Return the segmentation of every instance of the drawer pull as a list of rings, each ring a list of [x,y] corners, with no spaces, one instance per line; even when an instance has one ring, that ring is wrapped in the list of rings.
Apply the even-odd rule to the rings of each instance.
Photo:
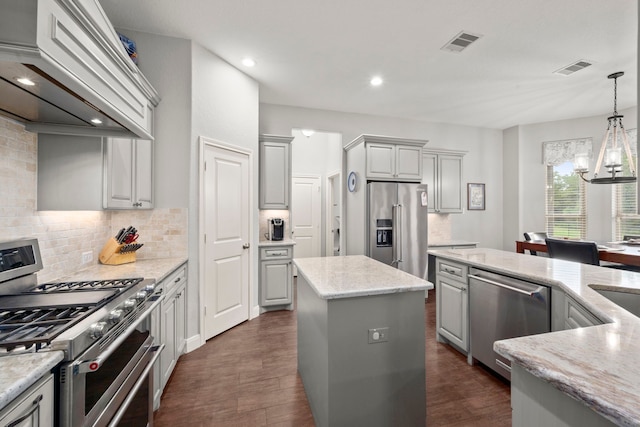
[[[271,252],[266,254],[268,255],[266,256],[286,256],[287,254],[287,252]]]
[[[9,423],[6,427],[16,427],[29,418],[40,408],[40,403],[43,399],[43,395],[39,395],[34,400],[31,405],[27,412],[14,421]],[[35,426],[40,423],[36,420]]]

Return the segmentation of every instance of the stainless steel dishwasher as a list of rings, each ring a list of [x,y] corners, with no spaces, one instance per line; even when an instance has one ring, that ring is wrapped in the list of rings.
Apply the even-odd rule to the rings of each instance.
[[[551,293],[548,287],[509,277],[472,268],[469,277],[470,335],[470,342],[472,357],[504,377],[510,380],[510,361],[493,351],[493,345],[494,341],[516,337],[550,332],[550,301]]]

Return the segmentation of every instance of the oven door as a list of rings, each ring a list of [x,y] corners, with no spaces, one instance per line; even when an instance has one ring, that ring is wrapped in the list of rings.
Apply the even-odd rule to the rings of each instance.
[[[60,372],[59,418],[61,426],[96,426],[127,425],[144,426],[152,424],[153,408],[153,366],[164,346],[153,346],[153,338],[150,333],[150,320],[148,316],[149,310],[146,314],[132,323],[115,339],[107,345],[97,343],[76,360],[62,365]],[[134,421],[130,418],[134,415],[138,415],[142,421]]]

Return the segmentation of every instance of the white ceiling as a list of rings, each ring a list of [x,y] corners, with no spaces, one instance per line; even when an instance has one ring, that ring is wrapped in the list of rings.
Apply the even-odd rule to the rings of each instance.
[[[192,39],[260,82],[260,102],[503,129],[516,125],[603,114],[603,124],[613,109],[613,81],[606,78],[609,73],[624,71],[626,75],[618,80],[618,110],[637,105],[637,0],[243,0],[100,0],[114,27]],[[462,30],[484,36],[462,53],[451,53],[440,48]],[[594,65],[567,77],[553,74],[558,69],[581,59],[593,61]],[[374,74],[382,75],[386,83],[374,89],[368,82]],[[257,66],[249,69],[240,64],[246,55],[256,58]],[[140,62],[144,63],[144,52],[139,52]]]

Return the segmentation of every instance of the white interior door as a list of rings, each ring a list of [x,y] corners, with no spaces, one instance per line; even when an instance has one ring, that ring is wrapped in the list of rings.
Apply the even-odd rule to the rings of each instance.
[[[250,269],[248,244],[250,227],[249,170],[249,158],[247,154],[211,145],[204,145],[204,177],[203,181],[204,207],[204,230],[205,234],[204,253],[204,325],[205,340],[210,338],[248,319],[249,315],[249,283]]]
[[[292,238],[296,243],[294,247],[294,258],[318,257],[321,256],[321,236],[320,232],[321,210],[321,182],[320,177],[316,176],[312,177],[304,176],[292,176],[291,223],[293,234]]]

